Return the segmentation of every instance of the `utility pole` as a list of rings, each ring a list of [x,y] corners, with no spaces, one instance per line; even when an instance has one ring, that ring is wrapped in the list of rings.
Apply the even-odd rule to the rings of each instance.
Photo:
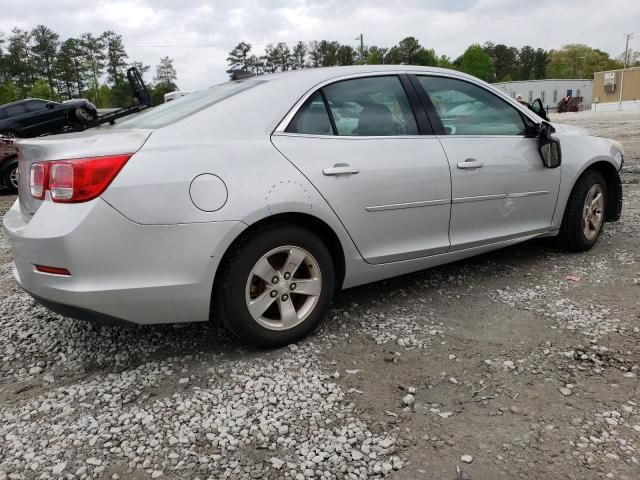
[[[364,48],[363,35],[362,33],[357,37],[354,39],[360,41],[360,58],[363,63],[364,63]]]
[[[634,33],[624,33],[624,34],[626,38],[626,43],[624,55],[624,66],[625,70],[628,66],[629,62],[629,40],[634,37]]]

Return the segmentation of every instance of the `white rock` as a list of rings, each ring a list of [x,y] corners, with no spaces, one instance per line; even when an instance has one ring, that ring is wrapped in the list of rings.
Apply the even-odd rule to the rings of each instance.
[[[559,387],[559,391],[562,395],[566,396],[570,396],[573,393],[571,389],[564,387]]]
[[[94,457],[92,457],[87,459],[86,458],[86,463],[90,465],[96,466],[100,466],[102,464],[102,460]]]
[[[474,458],[472,455],[468,455],[468,454],[466,455],[462,455],[460,458],[462,462],[469,464],[473,462]]]
[[[410,406],[414,404],[415,402],[415,396],[411,394],[408,394],[403,397],[402,402],[405,405]]]

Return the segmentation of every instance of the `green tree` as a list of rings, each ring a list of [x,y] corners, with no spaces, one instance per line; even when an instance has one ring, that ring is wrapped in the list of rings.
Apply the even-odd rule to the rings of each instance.
[[[80,95],[84,88],[85,81],[90,77],[88,66],[84,60],[83,49],[80,39],[70,38],[62,42],[56,60],[56,74],[58,78],[59,87],[64,93],[67,98],[72,98]]]
[[[592,78],[594,73],[598,71],[612,70],[622,68],[622,64],[618,61],[610,58],[609,54],[600,50],[592,48],[583,44],[571,44],[563,46],[560,50],[551,50],[549,53],[549,60],[547,68],[547,75],[553,78]]]
[[[59,98],[53,88],[49,85],[47,81],[43,79],[38,79],[28,93],[28,97],[34,98],[38,98],[48,100],[58,100]]]
[[[320,62],[320,66],[326,67],[330,66],[334,66],[338,64],[337,54],[340,47],[339,42],[323,40],[318,43],[318,48],[321,61]]]
[[[492,63],[491,58],[478,43],[467,48],[463,55],[455,62],[459,64],[459,69],[464,72],[489,82],[494,76],[494,69]]]
[[[140,61],[132,61],[129,66],[129,67],[133,67],[137,69],[144,80],[144,76],[150,71],[151,67],[147,65]]]
[[[31,36],[33,43],[31,50],[37,76],[41,78],[46,78],[52,92],[57,91],[57,85],[55,73],[55,64],[59,46],[60,44],[59,35],[49,28],[43,25],[37,25],[31,32]]]
[[[370,46],[366,52],[365,63],[371,65],[378,65],[387,63],[387,56],[390,49],[382,47],[374,46]]]
[[[287,71],[291,65],[291,53],[289,48],[285,43],[281,42],[274,46],[271,44],[267,45],[265,49],[265,54],[264,56],[267,64],[270,68],[270,72],[279,71]]]
[[[99,79],[104,72],[106,57],[104,49],[105,47],[103,38],[94,36],[92,33],[85,33],[81,35],[80,44],[84,62],[90,74],[90,80],[93,98],[90,99],[96,104],[100,104],[99,89]]]
[[[8,81],[4,81],[6,82],[0,83],[0,104],[8,103],[17,100],[21,97],[18,87],[14,84]]]
[[[292,69],[301,69],[306,67],[307,47],[304,42],[299,41],[294,47],[292,52],[291,59]]]
[[[177,81],[177,73],[173,63],[173,59],[167,56],[160,58],[160,63],[156,67],[156,72],[154,80],[155,80],[156,84],[169,88],[165,93],[177,90],[177,86],[175,82]]]
[[[336,58],[338,65],[345,66],[354,65],[356,61],[356,52],[351,46],[347,45],[341,45],[338,49],[336,53]]]
[[[509,47],[503,44],[494,44],[491,42],[486,42],[483,47],[484,50],[491,58],[495,73],[494,81],[503,81],[505,77],[512,75],[516,66],[517,61],[518,49],[514,47]]]
[[[549,56],[548,52],[543,49],[539,48],[535,50],[533,70],[535,80],[536,79],[542,79],[546,78],[547,65],[549,60]]]
[[[251,68],[249,68],[248,60],[252,47],[251,45],[243,41],[234,47],[230,52],[226,60],[228,64],[229,68],[226,73],[231,73],[235,70],[242,70],[247,71]]]
[[[451,57],[449,57],[445,55],[441,55],[438,59],[437,62],[437,66],[443,68],[453,69],[454,65],[450,58]]]
[[[535,62],[535,50],[530,46],[525,46],[520,49],[518,56],[518,67],[519,67],[516,78],[520,80],[526,80],[533,79],[533,73]]]
[[[310,41],[308,47],[308,51],[310,66],[314,68],[321,66],[322,62],[322,53],[320,50],[320,46],[319,42],[315,41]]]
[[[35,80],[34,77],[31,47],[31,33],[25,30],[14,28],[12,34],[9,38],[7,57],[6,56],[8,77],[16,84],[22,95],[26,95],[33,85]]]
[[[125,49],[122,37],[123,36],[112,31],[106,31],[101,35],[101,39],[104,45],[106,58],[106,66],[107,80],[113,85],[117,85],[123,82],[125,78],[128,65],[128,56]]]

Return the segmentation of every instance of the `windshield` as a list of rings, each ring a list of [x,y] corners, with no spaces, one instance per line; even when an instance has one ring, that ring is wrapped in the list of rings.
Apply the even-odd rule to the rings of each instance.
[[[142,129],[153,129],[160,128],[183,119],[212,105],[230,97],[240,92],[253,87],[264,82],[259,80],[241,81],[227,82],[213,86],[205,90],[192,93],[155,107],[133,118],[118,124],[113,128]]]

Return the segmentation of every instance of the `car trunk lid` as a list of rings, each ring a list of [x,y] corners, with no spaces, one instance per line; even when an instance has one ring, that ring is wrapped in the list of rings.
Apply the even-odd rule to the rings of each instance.
[[[19,198],[20,208],[25,222],[29,222],[44,200],[39,200],[31,196],[30,187],[30,174],[31,166],[36,162],[48,162],[54,160],[63,160],[128,153],[132,154],[139,150],[151,134],[152,130],[134,129],[130,130],[111,130],[103,132],[88,131],[57,136],[28,139],[21,139],[17,141],[19,165]]]

